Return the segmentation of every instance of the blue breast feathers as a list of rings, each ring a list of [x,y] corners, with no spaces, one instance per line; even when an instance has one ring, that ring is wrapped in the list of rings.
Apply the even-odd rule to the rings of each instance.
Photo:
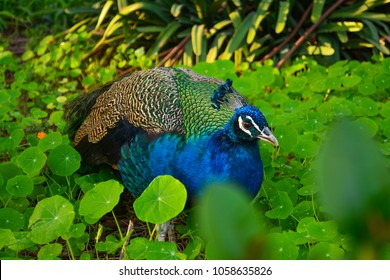
[[[202,194],[206,186],[213,183],[222,182],[236,183],[247,191],[248,195],[255,196],[259,190],[263,177],[263,168],[257,141],[250,141],[243,143],[233,142],[226,134],[224,129],[209,137],[191,137],[187,139],[177,134],[166,134],[147,144],[147,138],[138,135],[133,142],[122,147],[122,160],[117,164],[125,185],[135,196],[139,196],[153,178],[159,175],[171,175],[181,181],[186,187],[190,200]]]

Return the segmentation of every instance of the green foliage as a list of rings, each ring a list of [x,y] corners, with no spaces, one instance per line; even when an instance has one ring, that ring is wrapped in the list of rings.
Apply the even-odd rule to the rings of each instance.
[[[156,177],[150,184],[148,188],[142,193],[140,197],[135,200],[134,205],[134,209],[137,216],[141,221],[157,224],[161,224],[175,217],[183,211],[187,198],[187,192],[183,184],[179,181],[171,176],[166,175]]]
[[[294,43],[290,37],[291,33],[302,34],[318,22],[318,27],[312,31],[311,37],[295,51],[297,56],[309,55],[329,64],[338,60],[352,58],[367,59],[376,54],[390,54],[385,38],[389,32],[388,24],[389,16],[382,11],[389,0],[380,1],[362,0],[343,3],[322,22],[322,18],[335,2],[330,0],[285,1],[262,0],[254,1],[183,1],[118,1],[108,0],[96,3],[93,9],[83,9],[84,13],[79,21],[71,30],[84,26],[92,47],[90,55],[103,51],[112,57],[112,49],[120,45],[133,49],[144,48],[148,57],[158,58],[156,64],[163,65],[171,65],[179,63],[188,66],[192,66],[199,62],[213,62],[217,59],[233,59],[237,67],[244,62],[253,62],[265,56],[282,42],[285,46],[279,47],[279,52],[292,47]],[[282,58],[278,53],[277,61]],[[73,65],[78,63],[75,59]],[[303,19],[302,24],[297,24]]]
[[[218,60],[213,63],[199,63],[192,68],[197,72],[222,79],[232,78],[234,87],[265,114],[281,147],[275,150],[268,144],[260,143],[265,170],[265,178],[260,192],[252,204],[232,187],[221,186],[211,189],[205,194],[200,211],[183,210],[186,200],[186,193],[181,183],[170,177],[158,177],[134,204],[135,212],[128,213],[121,208],[133,208],[116,175],[110,170],[103,168],[98,171],[82,166],[79,154],[74,150],[66,133],[66,125],[62,119],[65,104],[82,91],[113,79],[116,73],[131,67],[144,68],[151,66],[152,62],[145,54],[147,49],[133,49],[124,44],[109,48],[100,58],[87,55],[94,48],[90,44],[91,34],[83,24],[66,34],[62,44],[56,44],[56,38],[49,36],[18,58],[0,45],[0,159],[0,258],[77,259],[112,259],[122,255],[122,259],[178,259],[233,258],[308,259],[388,258],[389,239],[386,230],[390,223],[388,179],[384,174],[388,173],[390,149],[390,109],[389,94],[390,60],[376,56],[373,62],[339,61],[326,68],[311,59],[299,59],[287,67],[275,69],[272,61],[266,61],[264,66],[258,63],[242,63],[237,69],[232,61]],[[157,242],[159,224],[176,217],[175,232],[177,243]],[[240,22],[232,9],[231,22],[246,29],[245,17]],[[328,131],[332,124],[342,120],[349,120],[350,124]],[[177,5],[170,12],[178,16],[188,7]],[[195,51],[204,50],[204,43],[197,41]],[[198,27],[189,31],[197,35],[202,30],[200,21]],[[293,6],[292,2],[283,6],[285,14]],[[282,16],[278,16],[280,23],[278,31],[283,32]],[[271,17],[267,13],[262,22],[266,22]],[[126,230],[130,218],[134,225]],[[313,18],[318,18],[318,6]],[[208,31],[206,23],[202,32]],[[328,7],[326,2],[321,12]],[[107,24],[103,18],[101,25]]]

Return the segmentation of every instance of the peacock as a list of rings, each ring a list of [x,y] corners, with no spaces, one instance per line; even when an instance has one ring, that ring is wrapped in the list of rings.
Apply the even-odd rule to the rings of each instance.
[[[198,74],[190,70],[182,68],[165,68],[161,67],[132,73],[118,80],[112,82],[88,94],[81,95],[72,102],[65,114],[65,118],[69,124],[69,132],[73,137],[73,144],[81,155],[84,162],[92,165],[107,164],[116,166],[124,184],[134,197],[138,197],[155,177],[161,175],[170,175],[181,181],[186,186],[189,202],[202,195],[206,188],[213,183],[235,183],[253,197],[258,193],[263,179],[263,166],[259,150],[258,140],[262,140],[278,146],[278,141],[272,133],[264,116],[258,108],[250,105],[232,86],[232,80],[223,81]]]

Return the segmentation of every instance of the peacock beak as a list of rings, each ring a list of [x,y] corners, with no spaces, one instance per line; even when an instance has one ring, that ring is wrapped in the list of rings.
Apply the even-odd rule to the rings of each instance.
[[[267,142],[271,144],[275,147],[278,147],[278,141],[271,131],[268,127],[264,127],[263,130],[261,130],[259,135],[256,137],[263,141]]]

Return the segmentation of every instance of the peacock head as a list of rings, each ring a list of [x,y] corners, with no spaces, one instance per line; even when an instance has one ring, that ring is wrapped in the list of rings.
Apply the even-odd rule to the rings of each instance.
[[[228,134],[233,141],[253,141],[262,140],[271,144],[276,147],[278,146],[278,142],[276,138],[272,133],[264,116],[259,109],[253,106],[248,105],[237,109],[234,114],[230,121],[225,128],[228,132]]]

